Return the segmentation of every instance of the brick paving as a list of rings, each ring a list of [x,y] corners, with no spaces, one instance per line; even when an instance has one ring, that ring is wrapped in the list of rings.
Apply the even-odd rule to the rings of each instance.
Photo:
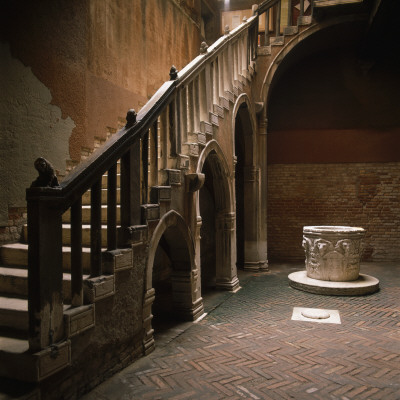
[[[387,264],[362,264],[361,272],[377,277],[380,281],[381,290],[375,294],[359,297],[320,296],[289,288],[287,276],[292,271],[303,269],[303,265],[271,265],[269,273],[240,273],[242,288],[237,294],[218,293],[206,298],[207,316],[198,322],[177,325],[156,336],[158,346],[154,352],[139,360],[84,396],[84,400],[181,399],[203,399],[207,400],[228,399],[341,399],[400,399],[400,263]],[[291,320],[293,307],[321,308],[340,311],[341,324],[322,323]]]

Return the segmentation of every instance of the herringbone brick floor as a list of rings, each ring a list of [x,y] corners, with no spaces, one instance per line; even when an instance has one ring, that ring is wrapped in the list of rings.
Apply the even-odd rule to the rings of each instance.
[[[357,297],[320,296],[292,289],[288,285],[287,275],[295,270],[303,269],[303,265],[271,265],[269,273],[240,273],[242,289],[235,294],[216,294],[207,301],[208,315],[199,322],[175,326],[165,333],[156,337],[158,346],[153,353],[139,360],[85,396],[84,400],[181,399],[325,399],[400,399],[400,263],[388,264],[362,264],[361,272],[377,277],[380,281],[381,290],[373,295]],[[293,307],[321,308],[339,310],[342,324],[321,323],[291,320]]]

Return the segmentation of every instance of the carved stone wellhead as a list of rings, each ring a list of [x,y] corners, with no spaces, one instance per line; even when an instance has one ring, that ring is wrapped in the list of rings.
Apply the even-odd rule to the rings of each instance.
[[[357,280],[359,276],[360,266],[360,261],[362,250],[362,245],[361,241],[365,235],[365,231],[363,228],[342,226],[305,226],[303,229],[303,248],[305,248],[307,277],[327,281],[341,282]]]

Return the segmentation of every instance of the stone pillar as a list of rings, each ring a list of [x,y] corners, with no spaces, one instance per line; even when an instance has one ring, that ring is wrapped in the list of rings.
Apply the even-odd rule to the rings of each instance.
[[[217,217],[216,226],[216,288],[231,291],[236,291],[239,287],[239,281],[237,277],[236,260],[236,249],[235,226],[235,213],[222,213]]]
[[[260,238],[261,234],[260,230],[261,224],[259,182],[260,169],[254,166],[245,167],[244,174],[244,185],[245,223],[244,227],[245,231],[244,252],[244,270],[259,271],[260,269],[264,269],[266,262],[264,255],[260,250],[262,247],[260,244]]]
[[[152,320],[153,316],[151,312],[153,303],[155,299],[155,292],[154,288],[150,288],[152,289],[147,290],[144,297],[143,304],[143,311],[142,315],[144,336],[143,337],[143,350],[145,355],[146,355],[153,351],[155,347],[154,338],[153,333],[154,335],[154,330],[152,327]]]
[[[257,139],[258,159],[258,165],[260,166],[259,179],[260,206],[259,215],[260,226],[259,237],[258,239],[260,256],[264,263],[261,267],[262,270],[268,270],[267,238],[267,195],[268,197],[267,188],[267,119],[263,116],[259,122]]]
[[[181,320],[190,321],[196,320],[199,317],[204,313],[203,301],[196,289],[197,283],[199,277],[198,268],[191,271],[181,270],[173,272],[172,277],[173,305],[174,312]]]
[[[200,235],[202,223],[202,219],[199,215],[196,219],[196,226],[194,230],[195,250],[195,260],[196,270],[201,264],[201,235]],[[199,296],[200,296],[202,292],[201,289],[201,277],[199,273],[197,275],[197,279],[195,282],[195,289],[197,292]]]

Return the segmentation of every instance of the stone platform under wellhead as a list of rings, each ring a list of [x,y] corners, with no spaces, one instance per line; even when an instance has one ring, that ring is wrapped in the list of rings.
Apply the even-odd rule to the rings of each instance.
[[[379,281],[377,278],[364,274],[360,274],[357,280],[343,282],[325,281],[317,279],[309,278],[306,270],[296,272],[292,273],[288,275],[290,287],[297,289],[317,294],[325,295],[354,296],[365,295],[374,293],[379,290]]]

